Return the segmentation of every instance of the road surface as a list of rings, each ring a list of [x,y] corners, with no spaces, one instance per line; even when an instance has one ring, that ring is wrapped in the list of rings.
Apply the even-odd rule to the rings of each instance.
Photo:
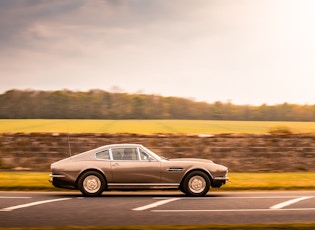
[[[199,198],[187,197],[180,192],[166,191],[156,192],[104,192],[101,197],[93,198],[82,197],[79,192],[0,192],[0,227],[41,226],[113,226],[136,225],[166,225],[203,224],[252,224],[308,222],[315,222],[315,191],[273,192],[209,192],[207,196]]]

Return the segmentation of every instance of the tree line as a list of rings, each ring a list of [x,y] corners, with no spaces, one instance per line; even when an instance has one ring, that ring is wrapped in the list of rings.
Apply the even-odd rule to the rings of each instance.
[[[222,102],[218,101],[213,103],[198,102],[191,99],[176,97],[166,97],[158,95],[138,94],[132,94],[117,92],[109,92],[101,90],[92,90],[85,92],[64,90],[52,91],[24,90],[10,90],[0,95],[0,119],[178,119],[213,120],[241,120],[264,121],[315,121],[315,105],[301,105],[285,103],[276,105],[269,105],[263,104],[259,106],[247,105],[235,105],[230,102]]]

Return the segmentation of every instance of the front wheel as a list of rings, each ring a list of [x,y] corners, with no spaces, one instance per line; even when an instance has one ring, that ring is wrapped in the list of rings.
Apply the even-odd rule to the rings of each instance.
[[[104,190],[106,186],[106,182],[104,177],[101,173],[94,171],[90,171],[83,173],[80,177],[78,181],[78,187],[83,195],[86,196],[100,196]]]
[[[207,174],[203,172],[199,171],[196,171],[189,173],[185,178],[183,182],[183,189],[186,195],[191,196],[205,196],[209,190],[210,188],[210,180]]]

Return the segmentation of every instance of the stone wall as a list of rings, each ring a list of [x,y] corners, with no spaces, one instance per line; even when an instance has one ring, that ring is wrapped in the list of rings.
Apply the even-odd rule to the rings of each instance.
[[[315,134],[286,135],[282,136],[270,135],[252,135],[226,134],[210,136],[162,135],[105,134],[73,134],[57,133],[5,133],[0,135],[0,170],[21,170],[48,171],[51,163],[69,156],[69,139],[71,144],[71,151],[72,155],[94,148],[104,145],[116,143],[137,143],[142,144],[160,155],[173,158],[182,157],[193,157],[209,159],[229,167],[229,170],[235,172],[258,172],[307,171],[315,171]]]

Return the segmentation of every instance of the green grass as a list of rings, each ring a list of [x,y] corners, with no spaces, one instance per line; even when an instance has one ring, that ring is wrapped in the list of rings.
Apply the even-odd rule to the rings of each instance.
[[[56,190],[48,180],[49,180],[49,172],[0,172],[0,190],[43,190],[52,191]]]
[[[239,133],[262,134],[268,133],[272,129],[278,127],[284,127],[294,133],[315,133],[315,122],[281,122],[259,121],[225,121],[203,120],[76,120],[36,119],[0,119],[0,133],[9,132],[58,132],[81,133],[125,133],[148,134],[163,133],[208,134],[231,133]]]
[[[230,181],[219,189],[213,189],[213,191],[251,190],[310,190],[315,189],[315,172],[294,172],[290,173],[229,173]],[[51,191],[62,190],[54,188],[48,180],[49,178],[49,172],[0,172],[0,190],[38,190]]]
[[[221,188],[224,190],[296,190],[301,189],[310,190],[315,189],[315,172],[285,172],[283,173],[229,173],[230,180],[227,185]]]

